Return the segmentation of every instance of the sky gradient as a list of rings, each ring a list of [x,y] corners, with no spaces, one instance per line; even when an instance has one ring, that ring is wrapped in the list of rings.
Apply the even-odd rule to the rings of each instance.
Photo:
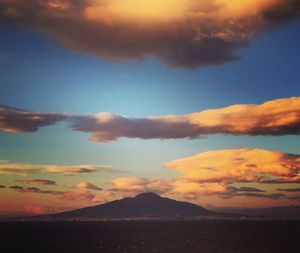
[[[42,1],[0,0],[0,211],[1,215],[56,212],[96,204],[147,191],[153,191],[165,196],[188,201],[212,208],[235,207],[263,207],[287,205],[299,205],[300,122],[299,47],[300,41],[299,0],[196,1],[191,0],[161,1],[111,0],[107,1],[53,0]],[[174,12],[167,11],[171,6]]]

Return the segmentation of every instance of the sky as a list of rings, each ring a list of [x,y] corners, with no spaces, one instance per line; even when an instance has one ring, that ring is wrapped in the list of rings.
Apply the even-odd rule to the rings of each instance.
[[[299,59],[300,29],[299,20],[300,4],[298,0],[249,0],[245,1],[213,0],[52,0],[0,0],[0,215],[15,215],[52,213],[101,203],[149,191],[168,197],[191,202],[213,209],[228,207],[245,208],[299,205],[300,197],[300,110]]]

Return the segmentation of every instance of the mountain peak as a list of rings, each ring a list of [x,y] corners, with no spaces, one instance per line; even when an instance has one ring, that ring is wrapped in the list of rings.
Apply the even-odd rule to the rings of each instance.
[[[136,199],[152,199],[163,198],[157,194],[153,192],[147,192],[139,194],[134,197]]]

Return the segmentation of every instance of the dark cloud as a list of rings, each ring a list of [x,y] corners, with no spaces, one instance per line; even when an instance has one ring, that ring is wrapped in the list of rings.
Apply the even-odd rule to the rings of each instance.
[[[21,190],[25,189],[21,186],[16,185],[8,187],[11,189],[17,190]]]
[[[236,192],[248,192],[259,193],[264,192],[266,191],[257,188],[251,187],[239,187],[241,188],[236,188]]]
[[[241,197],[258,198],[263,198],[276,200],[284,198],[287,198],[287,196],[283,194],[276,193],[270,194],[264,194],[252,192],[241,192],[243,193],[227,194],[226,193],[221,195],[220,196],[220,197],[226,199],[236,197]]]
[[[63,114],[51,113],[43,113],[33,112],[27,111],[5,106],[0,106],[0,130],[10,132],[35,132],[41,127],[52,125],[60,121],[66,120],[67,116]]]
[[[29,187],[25,189],[25,188],[18,186],[11,186],[10,188],[20,193],[29,193],[44,194],[48,194],[56,196],[60,199],[69,200],[74,201],[72,200],[87,201],[93,202],[93,200],[96,196],[90,192],[89,191],[83,192],[62,191],[44,190],[34,187]]]
[[[85,168],[81,167],[83,168],[79,167],[71,167],[67,169],[66,169],[65,173],[68,174],[78,174],[89,173],[93,173],[99,171],[99,169],[95,168]]]
[[[300,188],[289,188],[285,189],[278,189],[279,191],[292,192],[300,192]]]
[[[56,185],[56,182],[52,180],[40,179],[18,179],[20,180],[16,180],[14,181],[22,184],[29,184],[44,185]]]
[[[291,200],[294,201],[300,201],[300,196],[293,196],[291,197],[287,198]]]
[[[157,1],[135,0],[126,1],[112,0],[100,0],[96,1],[80,0],[0,0],[0,25],[18,25],[32,28],[52,36],[60,45],[71,50],[89,54],[112,61],[140,60],[149,55],[157,58],[171,66],[190,68],[203,67],[221,64],[238,59],[237,50],[247,45],[256,36],[263,32],[299,17],[299,0],[242,1],[223,0],[218,2],[213,0],[184,0],[162,1],[159,7]]]
[[[40,189],[36,187],[28,187],[27,190],[32,191],[40,191]]]

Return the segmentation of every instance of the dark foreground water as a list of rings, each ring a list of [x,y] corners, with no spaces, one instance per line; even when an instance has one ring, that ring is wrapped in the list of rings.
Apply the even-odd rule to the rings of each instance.
[[[93,252],[167,252],[175,253],[180,252],[186,253],[190,252],[213,253],[235,253],[239,252],[246,253],[256,253],[267,252],[274,253],[278,252],[287,253],[300,253],[300,222],[286,221],[245,221],[241,222],[235,221],[198,221],[196,222],[42,222],[0,223],[0,252],[37,252],[41,253],[46,252],[60,253],[77,252],[82,252],[86,253]]]

